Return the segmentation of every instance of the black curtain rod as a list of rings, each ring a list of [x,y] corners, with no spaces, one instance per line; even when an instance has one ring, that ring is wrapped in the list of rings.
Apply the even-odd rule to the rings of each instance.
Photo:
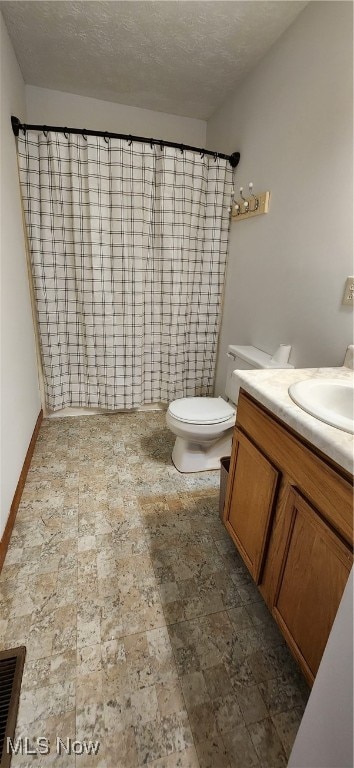
[[[21,123],[17,117],[11,115],[11,121],[13,132],[16,137],[19,135],[19,131],[34,130],[42,131],[46,134],[49,131],[57,132],[67,134],[80,134],[85,137],[88,136],[102,136],[106,141],[111,138],[118,139],[124,139],[131,143],[134,141],[150,143],[152,145],[166,146],[180,149],[181,151],[188,150],[198,152],[203,155],[207,155],[228,160],[233,168],[236,168],[240,159],[240,152],[235,152],[230,155],[184,144],[150,138],[142,137],[131,135],[90,130],[62,127]]]

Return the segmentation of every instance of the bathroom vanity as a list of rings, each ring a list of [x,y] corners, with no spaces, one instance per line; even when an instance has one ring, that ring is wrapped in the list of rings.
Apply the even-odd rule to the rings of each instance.
[[[351,469],[353,436],[322,423],[300,410],[288,397],[288,383],[318,373],[308,370],[239,372],[240,391],[223,519],[225,526],[309,683],[313,683],[353,562],[353,485]],[[329,371],[341,371],[344,376],[353,372],[343,368]]]

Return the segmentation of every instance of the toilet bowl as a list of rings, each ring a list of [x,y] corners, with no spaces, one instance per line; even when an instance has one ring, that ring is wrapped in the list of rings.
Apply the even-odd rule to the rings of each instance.
[[[171,459],[178,470],[183,473],[198,472],[220,468],[220,459],[231,454],[232,435],[236,419],[236,408],[239,391],[239,385],[234,375],[239,369],[274,368],[293,368],[288,364],[281,365],[266,353],[251,346],[239,346],[229,345],[227,355],[228,360],[225,392],[228,402],[221,397],[190,397],[177,399],[170,404],[166,414],[166,424],[176,437]]]
[[[195,397],[176,400],[170,405],[166,415],[166,422],[171,431],[177,436],[172,453],[172,460],[177,469],[183,473],[210,470],[219,468],[221,455],[230,455],[233,429],[236,418],[236,409],[220,397],[214,398],[206,397],[200,398]]]

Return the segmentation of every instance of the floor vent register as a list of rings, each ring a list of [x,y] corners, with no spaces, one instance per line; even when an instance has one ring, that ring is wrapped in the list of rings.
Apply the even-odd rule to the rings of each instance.
[[[25,645],[0,652],[0,768],[8,768],[11,761],[11,753],[7,748],[8,739],[14,740],[23,670],[26,652]]]

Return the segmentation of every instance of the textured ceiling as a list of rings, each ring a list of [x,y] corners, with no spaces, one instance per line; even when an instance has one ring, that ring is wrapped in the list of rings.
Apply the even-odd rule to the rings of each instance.
[[[188,1],[112,0],[108,2],[88,2],[17,0],[0,4],[17,56],[26,83],[106,100],[180,115],[207,119],[225,99],[236,84],[257,62],[294,19],[307,3],[296,0],[230,0]]]

